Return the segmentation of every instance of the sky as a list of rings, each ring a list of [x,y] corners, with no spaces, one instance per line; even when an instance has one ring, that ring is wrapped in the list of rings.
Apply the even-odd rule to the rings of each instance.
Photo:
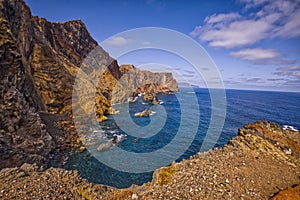
[[[109,41],[110,45],[118,47],[130,44],[134,39],[114,35],[132,29],[146,27],[159,27],[174,30],[187,36],[202,46],[214,62],[221,75],[225,88],[239,89],[285,91],[300,92],[300,0],[206,0],[196,1],[162,0],[121,0],[101,1],[57,0],[48,1],[44,0],[25,0],[33,15],[43,17],[52,22],[60,22],[77,19],[81,19],[94,39],[100,44],[104,41]],[[189,64],[180,58],[176,58],[171,53],[147,49],[143,51],[132,52],[117,59],[120,64],[133,64],[138,67],[150,63],[159,63],[173,67],[185,78],[197,82],[200,75],[195,75]]]

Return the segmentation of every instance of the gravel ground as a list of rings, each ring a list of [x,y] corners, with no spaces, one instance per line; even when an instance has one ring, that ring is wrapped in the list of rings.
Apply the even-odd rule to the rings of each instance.
[[[292,197],[295,199],[300,196],[299,192],[300,176],[300,161],[299,157],[300,143],[300,133],[283,129],[278,125],[274,123],[260,121],[256,123],[247,125],[242,129],[239,130],[239,135],[231,140],[228,144],[223,147],[194,155],[190,159],[175,163],[168,167],[161,168],[155,171],[152,181],[141,186],[134,185],[126,189],[116,189],[111,187],[90,183],[84,179],[75,171],[69,171],[58,168],[52,168],[44,170],[35,165],[25,164],[18,168],[7,168],[0,171],[0,199],[148,199],[181,199],[267,199],[272,198],[277,200]]]

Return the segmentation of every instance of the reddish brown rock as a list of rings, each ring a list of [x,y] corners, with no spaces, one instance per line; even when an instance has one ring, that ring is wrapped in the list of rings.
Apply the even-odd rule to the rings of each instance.
[[[293,187],[292,187],[285,190],[280,191],[280,192],[270,199],[275,200],[299,200],[300,198],[300,185],[298,185]]]

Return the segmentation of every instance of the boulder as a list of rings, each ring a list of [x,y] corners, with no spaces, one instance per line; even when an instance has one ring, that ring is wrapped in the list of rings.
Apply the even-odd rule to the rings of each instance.
[[[137,117],[149,117],[151,115],[151,111],[148,109],[143,110],[145,111],[135,113],[134,116]]]
[[[144,97],[143,98],[144,101],[155,105],[155,104],[159,104],[159,100],[157,98],[155,93],[152,93],[148,92],[150,93],[145,93]]]

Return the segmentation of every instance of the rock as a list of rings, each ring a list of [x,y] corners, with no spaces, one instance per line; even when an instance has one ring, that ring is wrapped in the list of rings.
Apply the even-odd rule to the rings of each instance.
[[[75,171],[69,171],[62,169],[54,168],[50,168],[44,171],[33,171],[27,175],[23,171],[19,172],[20,168],[9,168],[9,171],[4,169],[0,171],[0,177],[11,177],[12,181],[8,181],[2,178],[0,180],[1,189],[0,194],[0,199],[15,199],[18,197],[22,198],[26,193],[26,198],[31,199],[42,199],[46,198],[55,199],[100,199],[99,196],[103,196],[107,198],[104,199],[112,199],[112,195],[116,189],[108,186],[98,185],[89,183],[84,179],[80,178],[78,173]],[[31,168],[30,166],[26,166],[27,168]]]
[[[13,126],[9,126],[8,129],[9,132],[12,133],[15,131],[14,127]]]
[[[82,152],[86,150],[87,149],[83,146],[80,146],[79,151],[80,152]]]
[[[148,102],[155,105],[155,104],[159,104],[159,102],[157,98],[155,93],[151,93],[149,92],[145,94],[143,98],[144,101],[147,102]]]
[[[25,163],[19,168],[22,170],[27,173],[35,171],[39,168],[38,167],[36,164],[31,164]]]
[[[135,194],[132,194],[132,199],[138,199],[138,198],[137,194],[133,193]]]
[[[113,108],[112,108],[110,112],[111,115],[116,115],[120,114],[120,111]]]
[[[272,197],[271,200],[287,200],[289,199],[293,200],[300,199],[300,185],[296,185],[293,187],[291,187],[281,191],[277,194]]]
[[[23,0],[5,0],[0,2],[0,21],[1,25],[0,30],[1,39],[0,52],[0,110],[1,114],[0,123],[0,132],[6,133],[5,138],[0,139],[4,144],[1,148],[0,160],[1,158],[0,168],[12,166],[19,166],[26,162],[31,163],[37,162],[47,165],[52,162],[49,158],[57,159],[57,155],[53,155],[54,152],[65,151],[66,147],[78,148],[80,144],[77,140],[76,130],[71,119],[74,112],[79,115],[77,120],[84,124],[87,119],[83,113],[90,113],[94,104],[96,120],[101,122],[107,119],[106,115],[119,113],[112,110],[112,102],[124,102],[137,90],[145,91],[150,89],[154,92],[178,91],[178,86],[171,73],[155,73],[140,70],[132,66],[119,67],[118,62],[109,56],[90,35],[84,24],[81,20],[75,20],[64,22],[50,22],[43,18],[33,16]],[[95,77],[99,79],[97,85],[87,84],[86,88],[73,88],[76,76],[79,69],[88,77]],[[84,96],[77,103],[81,105],[72,104],[72,96],[76,97],[81,91],[88,96],[95,93],[95,99]],[[95,67],[99,67],[105,68],[100,72],[95,72]],[[120,84],[123,79],[127,81],[125,85]],[[62,115],[65,123],[60,123]],[[121,85],[120,91],[116,85]],[[92,51],[92,58],[88,57]],[[134,76],[129,76],[128,71]]]
[[[134,116],[137,117],[149,117],[151,115],[151,111],[148,109],[143,110],[145,111],[135,113]]]
[[[133,65],[121,65],[120,67],[121,77],[118,83],[114,89],[112,96],[112,103],[125,102],[129,100],[134,100],[142,94],[146,95],[148,93],[155,97],[157,93],[163,93],[167,94],[171,93],[178,92],[178,85],[176,81],[173,77],[172,73],[155,73],[148,71],[144,71],[134,67]],[[153,104],[158,104],[158,101],[154,101]],[[151,103],[155,98],[152,97]]]
[[[22,171],[20,172],[17,174],[16,174],[15,178],[20,178],[25,176],[26,174]]]

